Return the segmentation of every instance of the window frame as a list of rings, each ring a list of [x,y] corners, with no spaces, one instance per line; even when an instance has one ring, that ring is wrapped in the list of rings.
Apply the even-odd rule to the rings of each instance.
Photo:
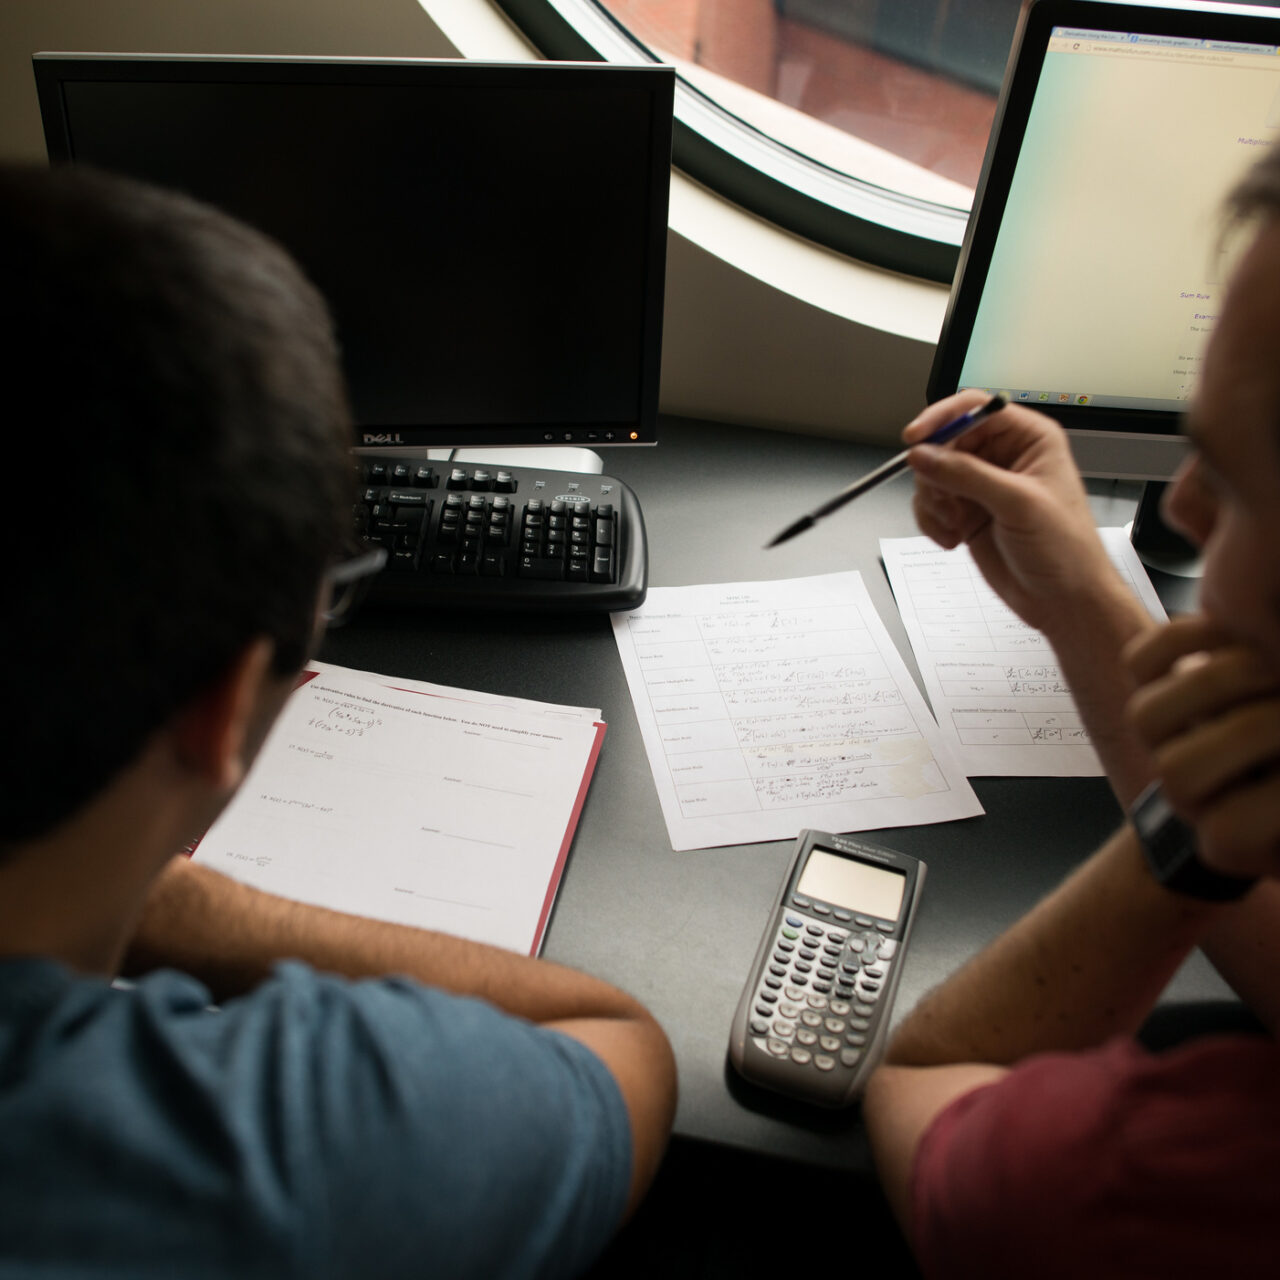
[[[911,276],[949,285],[953,279],[969,213],[895,191],[842,173],[789,147],[734,115],[677,72],[672,163],[688,176],[778,226],[859,261]],[[497,5],[546,58],[578,61],[661,62],[655,54],[593,0],[494,0]]]

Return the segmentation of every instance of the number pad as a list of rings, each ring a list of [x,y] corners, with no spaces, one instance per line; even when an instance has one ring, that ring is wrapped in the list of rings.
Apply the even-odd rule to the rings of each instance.
[[[822,1071],[853,1070],[860,1062],[896,953],[897,943],[872,927],[862,926],[860,920],[849,927],[820,922],[788,910],[778,928],[764,976],[755,995],[751,1034],[770,1055]]]

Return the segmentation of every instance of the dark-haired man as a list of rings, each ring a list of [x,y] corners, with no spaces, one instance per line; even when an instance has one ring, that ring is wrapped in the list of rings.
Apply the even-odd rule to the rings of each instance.
[[[1060,430],[1037,414],[1011,407],[949,449],[913,448],[920,526],[946,547],[967,542],[989,582],[1024,619],[1049,635],[1130,821],[1031,913],[919,1004],[900,1029],[866,1095],[866,1116],[884,1185],[928,1276],[1003,1277],[1275,1276],[1280,1243],[1280,772],[1280,151],[1271,152],[1234,194],[1235,213],[1257,222],[1254,238],[1233,279],[1186,426],[1194,451],[1166,500],[1167,515],[1205,551],[1200,613],[1155,628],[1123,587],[1102,549]],[[1150,1054],[1132,1038],[1172,973],[1198,943],[1257,1016],[1265,1034],[1219,1034]],[[905,434],[914,443],[974,397],[964,395],[930,408]]]
[[[342,568],[352,492],[347,407],[325,306],[278,246],[194,201],[87,171],[0,170],[0,272],[5,310],[7,629],[1,701],[11,745],[0,802],[0,1275],[238,1276],[552,1275],[585,1268],[645,1188],[661,1155],[674,1103],[674,1064],[663,1033],[632,998],[586,975],[456,939],[313,909],[258,893],[173,856],[233,795],[314,642]],[[123,971],[137,980],[124,990],[109,981]]]

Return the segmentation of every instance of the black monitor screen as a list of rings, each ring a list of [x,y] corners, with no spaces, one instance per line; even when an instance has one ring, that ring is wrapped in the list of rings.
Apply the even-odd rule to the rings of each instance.
[[[1226,267],[1219,251],[1224,196],[1255,158],[1280,134],[1280,21],[1274,16],[1064,0],[1043,0],[1029,10],[1008,79],[930,384],[935,396],[963,387],[981,387],[1048,411],[1073,428],[1169,432],[1193,393],[1206,344],[1221,305]]]
[[[672,73],[660,68],[380,60],[236,59],[38,55],[36,68],[50,160],[84,162],[191,193],[270,233],[289,249],[326,296],[335,314],[361,443],[411,444],[652,442],[656,422],[671,133]]]

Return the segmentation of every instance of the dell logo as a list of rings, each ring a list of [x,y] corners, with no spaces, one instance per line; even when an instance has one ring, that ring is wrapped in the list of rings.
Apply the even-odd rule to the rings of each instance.
[[[364,432],[362,436],[362,442],[367,445],[400,444],[404,444],[399,433],[376,433]]]

